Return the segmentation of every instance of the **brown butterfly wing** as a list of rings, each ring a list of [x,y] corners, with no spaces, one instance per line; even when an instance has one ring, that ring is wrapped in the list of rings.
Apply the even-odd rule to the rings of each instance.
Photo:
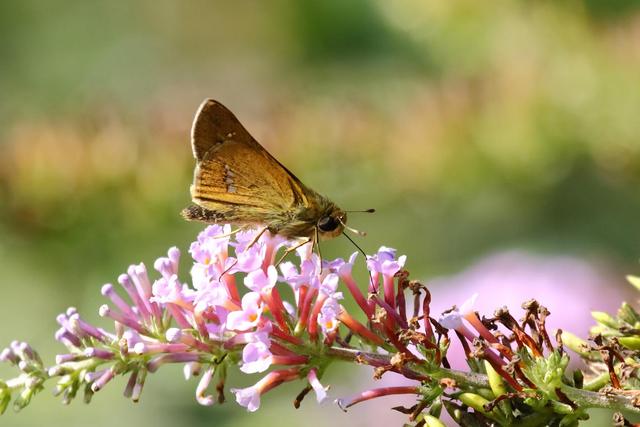
[[[264,149],[248,132],[228,109],[214,100],[206,100],[201,106],[195,118],[192,133],[192,145],[197,164],[194,175],[194,183],[191,189],[193,201],[198,205],[214,213],[223,220],[239,223],[266,222],[273,220],[274,215],[284,215],[294,207],[308,204],[307,196],[311,191]]]

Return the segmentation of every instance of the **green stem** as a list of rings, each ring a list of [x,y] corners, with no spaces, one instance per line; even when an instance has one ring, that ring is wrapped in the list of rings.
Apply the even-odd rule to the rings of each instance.
[[[605,394],[589,390],[573,388],[565,385],[561,389],[580,409],[601,408],[619,411],[626,411],[640,414],[640,408],[635,405],[633,396],[621,394]],[[429,366],[425,364],[407,363],[405,369],[419,375],[426,375],[436,379],[449,378],[455,380],[459,388],[463,389],[468,387],[483,388],[490,388],[487,376],[479,373],[462,371],[440,367]],[[353,362],[365,356],[365,360],[374,360],[383,365],[391,364],[391,356],[364,352],[353,349],[348,349],[336,347],[332,347],[327,354],[336,359]]]
[[[640,413],[640,408],[634,404],[634,398],[631,396],[620,394],[607,394],[579,389],[567,386],[562,388],[562,391],[581,408],[603,408],[618,411],[627,411],[635,413]]]

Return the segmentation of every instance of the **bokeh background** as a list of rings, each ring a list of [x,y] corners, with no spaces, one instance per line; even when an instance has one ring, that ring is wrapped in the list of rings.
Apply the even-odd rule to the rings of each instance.
[[[257,139],[306,183],[347,209],[376,207],[376,215],[351,215],[350,224],[370,233],[358,242],[370,253],[384,243],[408,255],[412,276],[433,282],[434,304],[443,310],[479,290],[479,304],[489,310],[508,303],[517,314],[519,302],[535,295],[550,307],[555,323],[586,337],[590,309],[613,309],[626,295],[625,274],[638,272],[640,217],[640,4],[633,0],[494,1],[452,0],[364,0],[188,1],[59,1],[19,0],[0,3],[0,345],[17,338],[30,340],[50,361],[60,347],[53,342],[54,316],[71,304],[98,323],[99,286],[112,281],[132,262],[151,262],[173,244],[185,250],[202,226],[183,222],[177,213],[188,203],[193,164],[188,134],[196,107],[206,97],[216,98],[233,110]],[[88,407],[77,400],[67,409],[46,392],[21,414],[5,414],[2,425],[105,426],[125,420],[130,425],[301,425],[399,425],[404,416],[391,414],[392,399],[364,404],[346,416],[330,403],[319,408],[310,398],[298,412],[289,404],[302,385],[284,386],[264,397],[261,411],[250,415],[230,401],[222,407],[200,408],[193,398],[195,383],[185,383],[178,367],[149,377],[141,403],[134,405],[121,396],[124,381],[111,383]],[[369,371],[336,366],[326,382],[334,382],[334,397],[372,386]],[[354,250],[344,238],[323,245],[325,256],[346,256]],[[608,415],[595,413],[593,425],[604,422]],[[0,366],[0,378],[11,372]]]

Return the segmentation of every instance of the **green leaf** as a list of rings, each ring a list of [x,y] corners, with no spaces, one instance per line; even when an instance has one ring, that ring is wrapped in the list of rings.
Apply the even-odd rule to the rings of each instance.
[[[10,389],[0,387],[0,415],[1,415],[5,412],[7,407],[11,400],[11,393]]]
[[[555,399],[555,389],[562,386],[562,382],[569,359],[566,354],[560,355],[559,351],[555,351],[545,358],[539,357],[526,364],[524,371],[531,381],[541,390],[545,392],[549,398]]]
[[[489,362],[485,360],[484,362],[486,371],[490,386],[495,398],[499,396],[508,393],[502,377],[497,373]]]
[[[446,427],[446,425],[436,417],[426,414],[423,419],[425,421],[425,425],[428,427]]]
[[[563,331],[561,336],[563,344],[568,348],[582,356],[589,356],[589,347],[586,341],[567,331]]]
[[[636,324],[636,323],[640,321],[640,316],[627,302],[623,302],[618,312],[618,318],[632,326]]]
[[[640,337],[638,336],[621,336],[623,337],[618,337],[618,342],[623,346],[629,349],[634,350],[640,350]]]
[[[619,325],[618,321],[612,317],[612,316],[605,312],[599,311],[592,311],[591,314],[594,319],[600,324],[609,328],[618,329]]]

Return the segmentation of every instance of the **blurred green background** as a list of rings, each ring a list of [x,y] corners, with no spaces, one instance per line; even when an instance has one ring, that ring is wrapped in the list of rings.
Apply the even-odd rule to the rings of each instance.
[[[513,247],[549,254],[572,254],[614,267],[620,276],[638,271],[640,220],[640,2],[634,0],[512,1],[333,0],[219,1],[0,1],[0,299],[0,346],[15,338],[30,340],[50,360],[61,347],[53,342],[54,316],[70,305],[77,306],[88,320],[96,320],[100,285],[114,280],[131,262],[151,262],[173,244],[185,250],[202,226],[183,222],[177,213],[188,203],[193,164],[188,138],[193,114],[203,98],[214,97],[229,107],[262,144],[309,185],[347,209],[376,207],[376,215],[351,215],[350,224],[370,234],[359,242],[370,253],[384,243],[407,255],[413,277],[424,278],[456,272],[487,253]],[[213,408],[199,408],[192,396],[196,383],[185,383],[178,368],[149,377],[142,402],[137,407],[120,396],[124,381],[113,383],[87,406],[75,401],[72,408],[62,408],[57,399],[42,395],[20,415],[6,414],[2,425],[107,426],[118,420],[166,427],[181,421],[191,426],[269,424],[269,416],[277,417],[272,425],[326,425],[327,421],[365,426],[371,420],[344,415],[331,405],[321,409],[310,399],[296,412],[289,403],[301,387],[300,383],[265,396],[260,412],[251,416],[233,403]],[[340,385],[335,392],[356,392],[367,371],[352,373],[335,369],[334,381],[348,375],[354,383]],[[337,239],[323,245],[324,256],[346,256],[354,250],[345,239]],[[363,405],[362,413],[389,413],[387,400]]]

